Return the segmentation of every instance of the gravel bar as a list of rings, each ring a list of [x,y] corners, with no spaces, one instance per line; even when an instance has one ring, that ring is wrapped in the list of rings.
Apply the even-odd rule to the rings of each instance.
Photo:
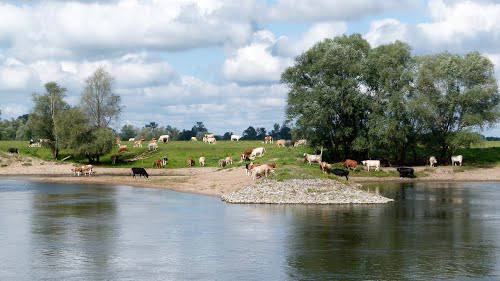
[[[378,204],[391,202],[395,200],[379,195],[359,189],[360,184],[352,184],[348,186],[340,182],[332,180],[314,179],[301,180],[296,179],[281,182],[266,180],[250,185],[246,186],[235,192],[222,196],[222,200],[229,203],[256,204],[254,203],[267,204]]]

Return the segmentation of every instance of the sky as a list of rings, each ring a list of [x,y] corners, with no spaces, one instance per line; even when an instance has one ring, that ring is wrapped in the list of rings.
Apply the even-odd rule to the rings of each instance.
[[[104,66],[115,79],[114,86],[115,93],[119,94],[125,107],[116,129],[127,123],[139,127],[153,121],[163,126],[169,125],[182,129],[188,129],[201,120],[212,133],[221,134],[228,131],[241,134],[248,126],[272,128],[273,123],[283,123],[287,89],[279,80],[284,69],[293,65],[294,58],[322,39],[345,34],[360,33],[374,47],[397,40],[407,41],[412,47],[414,55],[431,54],[446,51],[461,54],[478,51],[490,58],[495,65],[495,75],[500,82],[500,0],[383,0],[273,0],[173,0],[33,1],[0,1],[0,118],[13,118],[30,112],[32,106],[31,93],[42,92],[44,83],[54,81],[67,88],[67,101],[74,106],[78,103],[85,79],[99,66]],[[486,136],[500,136],[500,124],[483,132]]]

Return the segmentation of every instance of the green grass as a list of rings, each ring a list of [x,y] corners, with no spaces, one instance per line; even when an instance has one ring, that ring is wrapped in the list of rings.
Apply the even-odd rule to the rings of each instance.
[[[218,160],[229,156],[233,156],[234,164],[225,168],[237,166],[242,166],[246,163],[239,163],[239,156],[246,148],[265,147],[266,151],[265,155],[254,160],[253,163],[269,163],[273,162],[277,164],[276,179],[281,181],[289,179],[329,178],[342,179],[333,175],[324,175],[317,165],[309,165],[303,161],[303,153],[313,153],[314,149],[309,147],[284,148],[269,144],[264,144],[260,141],[218,141],[214,146],[201,142],[179,141],[173,141],[165,144],[160,142],[158,151],[149,153],[146,159],[133,162],[126,162],[122,160],[131,159],[147,152],[147,144],[143,144],[143,148],[134,148],[132,143],[122,141],[122,145],[127,145],[127,152],[119,158],[123,161],[111,165],[111,156],[117,153],[118,147],[114,148],[112,152],[102,156],[100,167],[118,167],[122,168],[141,167],[152,169],[152,162],[165,156],[169,158],[169,163],[166,168],[182,168],[187,167],[186,159],[191,156],[196,162],[196,167],[200,167],[198,161],[200,156],[206,157],[206,167],[218,167]],[[457,153],[464,156],[464,168],[454,168],[458,171],[475,168],[489,167],[493,165],[500,165],[500,142],[485,142],[482,147],[477,147],[460,149]],[[11,147],[19,148],[21,155],[28,155],[50,161],[52,157],[49,147],[30,148],[27,141],[0,141],[0,151],[4,152]],[[361,177],[387,177],[398,176],[398,172],[392,171],[364,171],[360,167],[355,171],[350,171],[350,176]],[[71,158],[66,161],[82,164],[88,164],[87,158]],[[60,151],[60,159],[70,155],[69,151],[64,150]],[[337,162],[332,168],[343,168]],[[425,176],[425,171],[417,176]]]

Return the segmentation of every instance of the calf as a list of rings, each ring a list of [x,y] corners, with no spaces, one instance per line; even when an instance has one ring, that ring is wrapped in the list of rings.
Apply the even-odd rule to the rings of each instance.
[[[429,159],[429,163],[431,167],[436,167],[437,165],[437,159],[433,156],[432,155]]]
[[[380,160],[366,160],[362,161],[362,164],[367,166],[368,171],[370,171],[370,167],[374,167],[375,169],[375,171],[379,171],[380,167]]]
[[[326,162],[321,162],[320,165],[320,169],[324,172],[322,173],[328,174],[332,172],[331,170],[332,168],[331,164],[329,164]]]
[[[162,159],[162,163],[164,167],[165,167],[168,162],[168,159],[165,155]]]
[[[227,156],[225,160],[227,165],[233,164],[233,160],[231,156]]]
[[[134,141],[134,147],[141,147],[142,149],[142,144],[143,140],[141,139],[142,140]]]
[[[219,163],[219,167],[221,167],[221,168],[226,166],[226,164],[227,164],[225,159],[220,159],[218,163]]]
[[[201,157],[200,156],[199,161],[200,166],[205,166],[205,157]]]
[[[463,158],[462,154],[457,156],[453,156],[451,157],[452,165],[453,166],[457,165],[458,167],[458,165],[462,166]]]
[[[161,160],[157,160],[153,162],[153,167],[162,168],[163,168],[163,161]]]
[[[7,151],[8,153],[13,154],[14,153],[19,154],[19,150],[16,148],[9,148]]]
[[[414,171],[414,169],[413,168],[399,167],[401,168],[397,168],[398,173],[399,171],[400,177],[404,177],[415,178]]]
[[[192,157],[188,157],[187,160],[188,167],[191,167],[195,165],[195,162]]]
[[[140,177],[145,176],[147,179],[149,175],[148,174],[144,168],[131,168],[133,174],[133,178],[135,178],[135,176],[137,173]]]
[[[248,148],[250,149],[246,149],[243,154],[240,155],[240,163],[244,161],[248,161],[250,160],[249,157],[252,152],[253,152],[254,148]]]
[[[332,170],[332,173],[338,176],[345,176],[347,181],[348,179],[349,172],[348,170],[338,169],[336,168]]]
[[[148,146],[148,151],[153,151],[157,150],[158,146],[158,144],[154,142],[153,143],[149,143]]]
[[[349,169],[349,168],[355,170],[357,168],[358,162],[354,160],[346,159],[348,160],[346,160],[341,164],[345,167]]]

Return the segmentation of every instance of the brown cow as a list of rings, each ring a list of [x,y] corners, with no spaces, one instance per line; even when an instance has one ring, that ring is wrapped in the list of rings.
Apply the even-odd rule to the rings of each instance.
[[[344,167],[353,169],[354,171],[357,168],[358,162],[354,160],[346,159],[348,160],[345,160],[342,164]]]
[[[246,149],[243,154],[240,155],[240,163],[244,161],[250,160],[249,157],[253,151],[255,149],[253,148],[248,148],[250,149]]]
[[[263,143],[271,143],[271,144],[273,143],[273,139],[272,136],[266,136],[263,141]]]
[[[157,160],[153,162],[153,167],[162,168],[163,168],[163,161],[161,160]]]
[[[121,146],[120,145],[118,152],[119,153],[124,153],[126,150],[127,146],[125,145]]]
[[[331,174],[332,168],[331,164],[329,164],[326,162],[320,162],[320,167],[324,174],[329,174],[330,172]]]
[[[191,167],[195,165],[195,162],[192,157],[188,157],[187,161],[188,167]]]
[[[281,139],[277,141],[276,142],[276,146],[279,146],[277,147],[281,146],[285,147],[286,140],[282,139]]]

